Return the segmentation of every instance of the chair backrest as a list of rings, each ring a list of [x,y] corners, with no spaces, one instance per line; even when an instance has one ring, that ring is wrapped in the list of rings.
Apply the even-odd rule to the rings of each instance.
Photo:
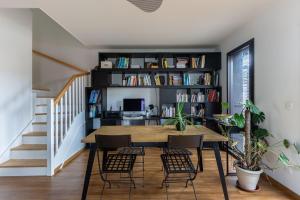
[[[168,148],[202,148],[203,142],[203,135],[169,135],[168,138]]]
[[[96,143],[97,147],[101,149],[110,149],[122,147],[129,147],[131,143],[131,135],[95,135]]]

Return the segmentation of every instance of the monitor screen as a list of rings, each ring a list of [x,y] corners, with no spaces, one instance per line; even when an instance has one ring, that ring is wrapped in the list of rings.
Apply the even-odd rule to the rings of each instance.
[[[145,100],[141,98],[137,98],[135,99],[123,99],[123,110],[126,111],[145,111]]]

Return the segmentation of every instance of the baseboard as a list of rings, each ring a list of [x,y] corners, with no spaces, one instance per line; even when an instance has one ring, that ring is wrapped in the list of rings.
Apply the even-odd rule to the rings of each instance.
[[[81,149],[75,153],[62,163],[55,168],[54,171],[54,175],[56,175],[58,173],[69,164],[82,153],[85,149],[86,148],[83,148]]]
[[[291,198],[295,200],[300,200],[300,196],[288,188],[277,181],[271,177],[264,173],[265,176],[267,176],[267,178],[270,182],[270,184],[271,184],[285,192],[290,195]]]

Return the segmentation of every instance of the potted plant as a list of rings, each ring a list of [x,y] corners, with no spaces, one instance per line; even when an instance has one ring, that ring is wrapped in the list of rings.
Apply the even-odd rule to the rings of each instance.
[[[184,103],[180,102],[176,104],[176,110],[175,117],[173,118],[167,119],[164,123],[164,125],[175,125],[175,126],[178,132],[179,131],[183,132],[186,128],[187,124],[193,124],[187,119],[187,115],[184,112]]]
[[[269,166],[268,166],[262,162],[263,156],[268,152],[273,152],[279,161],[285,166],[294,166],[289,163],[289,160],[285,154],[280,150],[278,152],[278,145],[282,145],[286,148],[289,148],[290,144],[288,140],[285,139],[281,141],[274,144],[270,144],[266,138],[272,135],[265,129],[260,127],[260,125],[265,119],[265,115],[258,107],[248,100],[243,106],[241,113],[236,113],[228,118],[228,123],[234,126],[236,126],[244,130],[244,152],[241,152],[237,147],[237,142],[233,141],[229,141],[235,155],[237,159],[235,163],[235,167],[237,172],[238,182],[238,186],[243,189],[249,191],[255,191],[257,188],[257,184],[264,167],[271,169],[273,169]]]

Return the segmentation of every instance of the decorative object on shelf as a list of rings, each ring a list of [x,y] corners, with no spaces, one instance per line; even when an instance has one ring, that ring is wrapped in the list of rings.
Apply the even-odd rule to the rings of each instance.
[[[150,13],[156,11],[161,5],[163,0],[145,0],[147,1],[143,0],[126,0],[131,3],[137,7],[145,12],[149,12]]]
[[[265,119],[265,114],[255,105],[249,100],[247,100],[243,107],[242,113],[237,113],[227,118],[223,118],[224,123],[229,123],[234,126],[236,126],[244,130],[245,139],[244,146],[244,151],[246,152],[241,152],[237,147],[237,141],[232,141],[229,136],[229,144],[233,150],[233,152],[237,158],[237,160],[234,164],[237,172],[238,180],[237,186],[247,191],[256,191],[258,187],[257,184],[259,180],[260,176],[264,169],[272,170],[276,169],[281,166],[272,167],[268,164],[262,161],[263,156],[267,154],[265,153],[270,153],[278,159],[276,159],[282,166],[289,167],[295,167],[300,168],[300,166],[291,163],[289,159],[284,152],[279,148],[283,147],[288,148],[291,146],[289,141],[285,139],[271,144],[269,136],[273,136],[265,129],[260,127],[260,125]]]
[[[184,103],[177,103],[175,117],[168,119],[164,122],[164,125],[174,125],[176,126],[176,130],[179,131],[183,132],[186,128],[187,124],[193,124],[187,119],[187,115],[184,112]]]
[[[112,62],[110,61],[101,61],[101,65],[100,65],[102,69],[111,69],[112,67]]]

